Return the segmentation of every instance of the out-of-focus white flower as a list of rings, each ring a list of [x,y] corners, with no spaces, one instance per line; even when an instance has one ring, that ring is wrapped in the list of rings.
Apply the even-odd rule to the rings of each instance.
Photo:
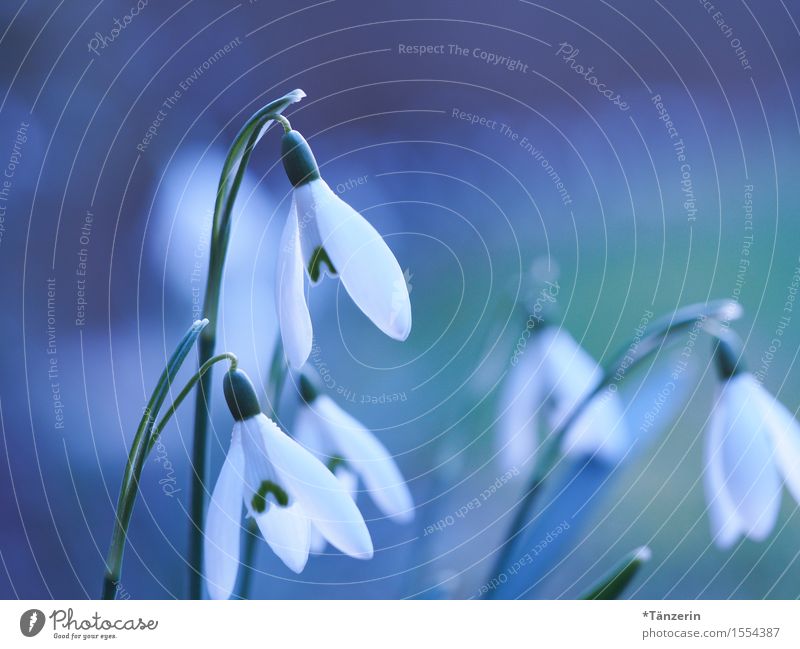
[[[211,242],[212,218],[220,172],[225,160],[225,150],[189,145],[178,148],[166,169],[155,200],[155,212],[147,224],[146,253],[153,268],[158,268],[162,279],[165,308],[170,311],[189,314],[194,320],[202,317],[207,261]],[[221,308],[215,323],[220,348],[235,349],[244,366],[263,359],[269,353],[279,329],[274,317],[273,295],[275,264],[274,249],[279,243],[283,222],[277,223],[275,203],[256,175],[249,170],[244,175],[237,200],[233,207],[231,232],[226,258],[222,291],[226,304],[236,304],[236,309]],[[150,313],[155,325],[161,331],[163,317],[160,313]],[[263,299],[252,300],[254,293]],[[253,322],[261,323],[257,329],[253,327]]]
[[[547,434],[557,430],[580,403],[599,385],[603,375],[602,369],[565,329],[546,324],[540,330],[532,332],[523,350],[516,350],[515,363],[506,378],[500,401],[499,441],[505,464],[512,466],[529,460],[536,452],[542,440],[539,430],[541,425]],[[579,414],[566,431],[562,445],[564,453],[571,456],[597,456],[612,462],[620,461],[629,446],[629,438],[624,420],[622,405],[616,392],[600,391]]]
[[[294,187],[290,212],[281,239],[276,277],[277,308],[282,339],[287,356],[293,368],[301,368],[310,355],[312,343],[312,325],[305,297],[304,274],[308,275],[312,283],[318,282],[325,273],[338,276],[349,295],[362,312],[387,335],[397,340],[405,340],[411,331],[411,311],[409,294],[403,272],[393,254],[379,233],[357,212],[337,196],[320,176],[318,166],[306,141],[297,131],[289,131],[283,137],[284,165],[288,176]]]
[[[304,569],[309,553],[311,524],[328,541],[344,553],[359,559],[370,559],[373,553],[372,541],[364,521],[350,494],[321,462],[286,434],[270,419],[261,412],[254,389],[248,377],[240,369],[226,373],[224,384],[225,397],[235,420],[230,447],[212,495],[206,521],[204,545],[204,573],[209,594],[213,599],[227,599],[233,591],[239,566],[241,511],[243,501],[248,515],[254,519],[269,546],[292,571],[299,573]]]
[[[562,446],[564,454],[574,457],[596,457],[613,464],[620,462],[630,448],[630,438],[622,404],[616,392],[608,387],[595,395],[567,429]],[[599,377],[594,387],[600,382]]]
[[[764,540],[774,528],[778,515],[783,482],[796,501],[800,502],[800,426],[794,416],[761,385],[752,374],[743,369],[736,353],[727,341],[721,340],[717,348],[716,358],[722,380],[706,433],[704,449],[704,483],[712,532],[716,544],[723,549],[730,547],[743,537],[756,541]]]
[[[304,375],[300,386],[305,402],[299,411],[294,426],[295,438],[305,447],[328,465],[345,489],[357,498],[359,482],[363,482],[365,490],[384,515],[398,523],[407,523],[414,518],[414,506],[412,497],[400,471],[390,453],[377,438],[358,421],[342,409],[327,395],[319,394]],[[325,544],[316,540],[312,529],[312,550],[321,551]]]

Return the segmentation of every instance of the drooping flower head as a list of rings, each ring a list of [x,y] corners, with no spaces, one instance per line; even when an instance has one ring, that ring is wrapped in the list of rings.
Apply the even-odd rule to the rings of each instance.
[[[498,440],[506,464],[512,466],[528,461],[537,451],[544,437],[560,428],[581,402],[596,389],[603,377],[603,370],[580,344],[562,327],[543,322],[541,327],[534,327],[523,351],[515,356],[501,393],[501,414]],[[565,454],[575,457],[597,456],[610,462],[618,462],[629,446],[629,438],[619,397],[615,392],[601,391],[580,412],[564,434],[562,449]]]
[[[326,467],[310,453],[288,436],[262,412],[253,385],[242,370],[233,370],[226,373],[223,384],[226,400],[235,421],[229,449],[210,500],[204,539],[204,573],[210,597],[225,600],[232,594],[238,572],[242,505],[257,524],[268,545],[289,568],[298,574],[305,568],[309,552],[311,524],[329,542],[344,553],[359,559],[370,559],[373,553],[372,541],[362,516],[348,492]]]
[[[282,144],[284,168],[294,187],[290,212],[281,237],[276,278],[277,309],[284,347],[291,366],[301,368],[310,355],[312,343],[312,324],[305,297],[304,274],[315,284],[326,274],[339,277],[344,287],[359,309],[382,331],[396,340],[406,340],[411,330],[411,306],[404,275],[392,252],[375,228],[350,206],[339,198],[321,177],[318,166],[309,145],[299,132],[292,130],[284,134]]]
[[[800,502],[800,426],[794,416],[761,385],[744,367],[738,346],[730,336],[718,339],[714,359],[721,381],[706,432],[704,448],[704,484],[714,542],[723,549],[730,547],[743,537],[756,541],[764,540],[774,528],[779,511],[783,482],[796,501]]]
[[[295,435],[297,440],[324,462],[353,496],[357,497],[359,484],[363,483],[365,490],[384,515],[398,523],[407,523],[414,518],[414,505],[411,495],[402,475],[390,453],[377,438],[358,421],[337,405],[329,396],[320,393],[308,376],[302,375],[301,380],[301,394],[305,404],[300,408],[295,425]],[[323,545],[316,541],[312,530],[312,550],[319,551]]]

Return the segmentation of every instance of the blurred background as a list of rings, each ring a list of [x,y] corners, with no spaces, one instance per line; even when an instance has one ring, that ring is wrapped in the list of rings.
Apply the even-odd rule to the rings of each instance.
[[[410,281],[414,327],[405,344],[389,340],[364,317],[334,280],[309,292],[316,346],[308,365],[323,375],[330,395],[374,431],[394,454],[418,505],[413,523],[401,527],[385,519],[365,495],[358,499],[376,543],[375,559],[360,563],[329,550],[297,576],[259,544],[253,596],[285,598],[478,597],[532,466],[522,460],[510,479],[497,451],[498,391],[527,318],[526,302],[537,289],[530,273],[559,282],[553,317],[601,363],[629,344],[644,317],[716,298],[737,299],[746,311],[735,327],[746,342],[746,357],[765,384],[794,413],[800,406],[800,318],[791,308],[800,270],[798,68],[800,7],[797,2],[665,2],[622,0],[463,2],[273,1],[160,3],[131,0],[67,3],[10,0],[0,5],[0,271],[2,276],[0,407],[0,596],[7,598],[98,598],[122,471],[138,419],[169,353],[201,308],[213,195],[228,145],[251,113],[287,91],[301,87],[309,96],[286,114],[310,141],[328,183],[383,233]],[[800,515],[787,494],[774,535],[761,544],[744,541],[725,553],[712,545],[702,486],[702,435],[715,389],[707,338],[701,336],[692,355],[693,383],[656,421],[657,435],[538,531],[531,548],[580,512],[582,523],[557,554],[535,557],[536,577],[524,586],[526,597],[575,597],[633,547],[648,543],[654,558],[628,594],[640,598],[794,598],[800,595]],[[272,286],[278,238],[291,192],[280,164],[278,131],[270,131],[256,148],[237,206],[221,307],[219,348],[235,352],[250,375],[264,382],[276,333]],[[145,468],[121,584],[131,599],[185,597],[192,408],[184,406]],[[662,355],[620,387],[632,413],[651,406],[643,395],[672,357]],[[212,475],[216,475],[230,439],[231,421],[218,389],[213,406]],[[298,391],[290,381],[281,404],[281,425],[291,432]],[[461,516],[464,506],[499,482],[490,496]]]

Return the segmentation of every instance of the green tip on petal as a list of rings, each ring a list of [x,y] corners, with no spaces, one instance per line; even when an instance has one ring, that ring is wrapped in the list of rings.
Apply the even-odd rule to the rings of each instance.
[[[310,147],[304,137],[297,130],[292,130],[284,134],[281,145],[282,149],[282,157],[285,171],[292,185],[296,187],[306,183],[320,178],[319,168]]]
[[[344,466],[345,462],[344,458],[340,456],[332,456],[328,461],[326,466],[333,474],[339,466]]]
[[[253,510],[258,513],[263,513],[266,509],[266,499],[268,495],[272,494],[276,502],[280,507],[284,507],[288,506],[288,495],[285,490],[275,483],[268,480],[264,480],[259,487],[258,491],[253,495],[251,503]]]
[[[714,358],[720,378],[726,380],[742,372],[746,371],[742,357],[741,343],[736,335],[730,332],[715,339]]]
[[[308,273],[311,281],[315,283],[319,281],[322,271],[321,265],[324,263],[328,268],[330,275],[336,275],[337,271],[324,247],[320,246],[317,246],[312,253],[308,266]]]
[[[248,419],[261,413],[261,409],[254,386],[245,372],[238,369],[227,371],[223,380],[223,390],[225,398],[233,418],[237,421]]]

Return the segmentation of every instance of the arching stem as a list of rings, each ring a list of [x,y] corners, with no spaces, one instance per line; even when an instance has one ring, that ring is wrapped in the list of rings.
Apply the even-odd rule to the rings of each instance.
[[[230,236],[232,210],[253,149],[269,123],[278,118],[282,111],[305,96],[303,90],[296,90],[266,105],[250,118],[235,138],[224,163],[219,183],[213,218],[208,273],[202,314],[212,322],[199,341],[199,364],[204,364],[214,356],[216,345],[216,327],[224,265]],[[189,552],[189,598],[202,599],[202,531],[204,526],[208,446],[208,431],[210,420],[209,404],[212,391],[212,374],[209,370],[202,376],[196,400],[193,448],[192,455],[193,468],[191,486]]]
[[[200,334],[208,324],[208,320],[199,320],[192,324],[174,351],[160,377],[149,399],[133,440],[123,477],[115,513],[115,524],[107,559],[102,595],[103,599],[114,599],[119,583],[128,528],[132,514],[144,461],[148,453],[154,425],[176,375]]]
[[[510,559],[516,541],[526,526],[542,488],[561,457],[560,448],[566,432],[593,399],[613,382],[620,372],[625,373],[670,342],[675,336],[699,323],[703,329],[726,327],[728,322],[741,316],[741,309],[738,304],[729,300],[720,300],[704,304],[695,304],[682,308],[652,324],[647,332],[636,345],[629,344],[619,353],[604,372],[601,380],[595,388],[582,399],[545,443],[545,448],[536,461],[533,473],[518,505],[508,532],[499,550],[491,575],[496,576],[502,573]]]

